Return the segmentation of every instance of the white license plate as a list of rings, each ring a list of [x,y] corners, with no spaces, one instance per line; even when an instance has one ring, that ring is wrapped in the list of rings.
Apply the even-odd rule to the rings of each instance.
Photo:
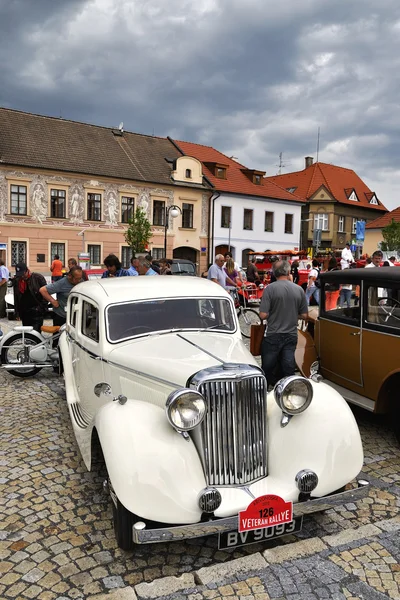
[[[219,534],[218,547],[220,549],[227,549],[266,541],[294,533],[299,532],[302,528],[303,517],[298,517],[288,523],[280,524],[264,528],[251,531],[240,532],[236,531],[224,532]]]

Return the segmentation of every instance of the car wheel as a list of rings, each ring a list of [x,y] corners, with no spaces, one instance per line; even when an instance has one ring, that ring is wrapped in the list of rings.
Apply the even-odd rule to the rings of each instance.
[[[118,498],[115,498],[116,502],[112,501],[114,529],[116,540],[120,549],[128,551],[133,549],[133,542],[132,529],[134,521],[134,515],[124,507]]]
[[[22,341],[22,334],[15,334],[8,339],[2,349],[0,358],[2,365],[11,364],[22,364],[25,360],[25,350]],[[27,367],[23,369],[7,369],[8,372],[15,376],[24,378],[32,376],[39,372],[42,369],[32,365],[32,363],[27,363]],[[25,346],[36,346],[40,341],[33,335],[29,333],[25,333]]]
[[[392,427],[394,433],[398,443],[400,444],[400,408],[397,401],[396,405],[394,399],[392,402],[390,414]]]

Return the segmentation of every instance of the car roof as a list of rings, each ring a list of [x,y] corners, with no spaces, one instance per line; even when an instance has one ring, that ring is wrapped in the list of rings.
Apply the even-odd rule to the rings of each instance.
[[[381,267],[365,268],[361,268],[327,271],[320,274],[321,281],[324,282],[334,281],[338,279],[343,283],[349,282],[350,283],[356,280],[362,280],[371,283],[373,282],[388,281],[400,282],[400,272],[399,267]]]
[[[191,261],[187,259],[179,259],[175,258],[173,259],[167,259],[168,261],[169,262],[173,264],[189,264],[193,265],[195,264]]]
[[[158,298],[193,297],[199,296],[207,298],[214,297],[229,297],[228,293],[219,285],[206,279],[195,277],[191,278],[187,277],[149,276],[126,277],[97,279],[81,283],[74,287],[71,293],[83,294],[103,306],[121,302]]]

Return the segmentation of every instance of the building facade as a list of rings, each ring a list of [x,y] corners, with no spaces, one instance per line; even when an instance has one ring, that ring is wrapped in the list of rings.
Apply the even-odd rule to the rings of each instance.
[[[344,247],[347,241],[355,240],[357,221],[369,222],[385,212],[386,208],[377,197],[358,176],[353,170],[323,163],[313,163],[312,157],[306,157],[305,170],[266,178],[283,187],[288,191],[304,197],[307,201],[302,210],[301,222],[302,226],[301,231],[302,245],[311,248],[314,244],[314,230],[320,230],[321,239],[319,249],[324,250],[340,249]]]
[[[152,225],[152,238],[148,248],[155,258],[164,257],[166,244],[168,257],[190,258],[204,269],[207,261],[208,209],[211,186],[203,181],[202,165],[196,158],[183,157],[169,140],[136,134],[4,109],[0,109],[0,252],[10,269],[18,262],[26,262],[31,270],[48,273],[52,259],[57,253],[65,265],[69,257],[77,257],[79,252],[89,252],[91,267],[100,266],[108,253],[118,254],[123,264],[128,266],[132,253],[125,240],[124,234],[135,209],[141,207]],[[179,208],[181,214],[166,225],[167,210],[174,205]]]
[[[265,172],[249,169],[211,147],[180,141],[173,141],[177,148],[183,153],[197,158],[202,162],[204,174],[215,190],[210,205],[210,228],[209,263],[213,262],[215,255],[230,250],[238,264],[246,268],[248,262],[248,251],[256,251],[299,249],[300,240],[301,208],[304,203],[301,198],[264,179]]]
[[[364,252],[370,255],[376,250],[380,248],[380,244],[383,240],[383,236],[382,232],[383,228],[389,225],[394,221],[396,223],[400,223],[400,207],[397,208],[389,212],[369,223],[366,227],[364,247]],[[393,251],[393,255],[399,255],[400,253]]]

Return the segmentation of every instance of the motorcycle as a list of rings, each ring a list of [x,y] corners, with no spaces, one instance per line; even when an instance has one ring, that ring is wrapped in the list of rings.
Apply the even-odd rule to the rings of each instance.
[[[60,326],[42,326],[40,334],[30,326],[17,326],[11,331],[0,339],[0,352],[1,368],[5,369],[13,375],[19,377],[29,377],[34,375],[39,372],[44,368],[52,367],[54,371],[60,374],[62,373],[62,364],[60,358],[58,347],[58,340],[61,334],[65,329],[65,325]],[[44,336],[45,333],[50,335]]]

